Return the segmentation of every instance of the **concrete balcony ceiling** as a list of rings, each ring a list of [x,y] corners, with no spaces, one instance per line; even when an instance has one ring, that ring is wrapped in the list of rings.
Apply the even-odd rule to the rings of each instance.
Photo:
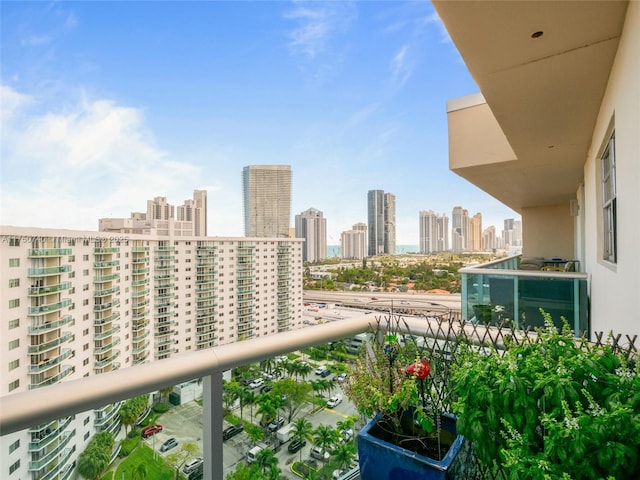
[[[593,130],[615,56],[623,27],[628,1],[486,1],[433,1],[434,6],[482,93],[481,94],[450,101],[448,106],[450,169],[518,212],[527,207],[561,204],[575,197],[576,190],[583,177],[583,166],[590,148],[600,148],[591,144]]]

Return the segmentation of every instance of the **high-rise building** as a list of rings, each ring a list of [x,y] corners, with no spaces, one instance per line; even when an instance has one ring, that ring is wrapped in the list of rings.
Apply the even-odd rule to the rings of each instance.
[[[245,235],[249,237],[289,237],[291,206],[291,167],[287,165],[255,165],[243,167],[243,196]]]
[[[175,237],[196,236],[207,236],[207,190],[194,190],[193,200],[185,200],[183,205],[177,207],[177,219],[175,214],[176,208],[167,202],[166,197],[159,196],[147,201],[146,213],[138,212],[133,212],[129,218],[99,218],[99,231],[103,232],[152,235]]]
[[[521,221],[513,219],[504,219],[504,229],[502,233],[502,237],[504,244],[505,248],[518,246],[522,246],[522,225]]]
[[[449,249],[449,234],[448,217],[445,215],[440,216],[432,211],[419,211],[419,252],[425,254],[446,251]]]
[[[469,235],[470,225],[468,211],[460,206],[455,206],[452,211],[452,250],[459,253],[467,250],[468,248]]]
[[[344,231],[341,234],[341,257],[344,259],[354,259],[361,260],[367,255],[366,246],[366,230],[358,229],[355,227],[358,225],[365,225],[363,224],[356,224],[352,230]]]
[[[386,193],[382,190],[370,190],[368,193],[368,255],[391,254],[395,254],[396,244],[395,195],[390,193]]]
[[[470,220],[469,236],[469,240],[467,246],[469,250],[476,252],[483,251],[482,224],[482,217],[481,213],[476,213]]]
[[[483,245],[485,250],[490,251],[498,248],[496,241],[496,231],[495,226],[492,225],[485,229],[483,233]]]
[[[295,216],[295,238],[304,238],[303,251],[303,261],[312,262],[326,258],[327,254],[326,221],[321,211],[311,208]]]
[[[302,327],[302,239],[262,239],[207,237],[178,237],[32,228],[0,227],[0,278],[4,279],[0,288],[0,339],[0,363],[3,367],[0,395],[7,395],[166,358],[174,355]],[[113,404],[0,437],[0,464],[7,468],[1,478],[74,478],[73,466],[93,434],[108,429],[118,438],[122,436],[118,402]],[[17,465],[12,475],[8,476],[8,465]]]

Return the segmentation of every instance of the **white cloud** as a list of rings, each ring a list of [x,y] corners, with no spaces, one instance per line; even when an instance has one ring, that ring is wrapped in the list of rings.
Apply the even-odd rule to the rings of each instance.
[[[20,93],[5,85],[0,85],[0,106],[1,104],[0,112],[2,121],[8,121],[13,116],[14,112],[33,102],[32,97]]]
[[[327,44],[334,35],[345,32],[355,17],[355,12],[351,2],[323,2],[318,4],[302,3],[295,3],[293,9],[285,12],[284,17],[294,21],[299,25],[289,33],[290,40],[289,45],[294,53],[303,55],[312,59],[325,50]]]
[[[409,48],[407,45],[403,45],[393,58],[391,62],[391,69],[393,81],[397,86],[402,87],[411,76],[414,66],[413,62],[409,61],[408,54]]]
[[[3,161],[2,224],[48,226],[62,228],[96,229],[98,217],[127,216],[131,210],[145,209],[146,200],[158,195],[167,196],[175,203],[181,202],[185,192],[189,192],[201,181],[199,168],[174,159],[156,146],[152,136],[145,127],[143,113],[138,109],[119,105],[109,100],[79,99],[64,111],[49,111],[33,114],[23,108],[30,98],[7,87],[2,87],[3,113]],[[10,100],[10,115],[4,115],[5,98]]]

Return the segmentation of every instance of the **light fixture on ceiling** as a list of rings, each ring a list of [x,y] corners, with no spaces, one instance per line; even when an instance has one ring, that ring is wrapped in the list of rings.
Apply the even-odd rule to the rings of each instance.
[[[536,39],[542,37],[544,33],[543,31],[535,31],[530,37]]]

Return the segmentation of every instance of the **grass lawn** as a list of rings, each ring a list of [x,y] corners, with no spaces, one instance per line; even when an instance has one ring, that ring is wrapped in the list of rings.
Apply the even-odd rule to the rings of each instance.
[[[157,459],[154,459],[154,453],[151,448],[144,444],[140,444],[131,454],[120,463],[116,471],[115,479],[119,480],[123,479],[128,480],[133,477],[133,472],[137,467],[141,463],[145,465],[147,469],[147,474],[146,478],[156,480],[174,480],[175,471],[172,467],[165,463],[161,456],[157,454]]]

